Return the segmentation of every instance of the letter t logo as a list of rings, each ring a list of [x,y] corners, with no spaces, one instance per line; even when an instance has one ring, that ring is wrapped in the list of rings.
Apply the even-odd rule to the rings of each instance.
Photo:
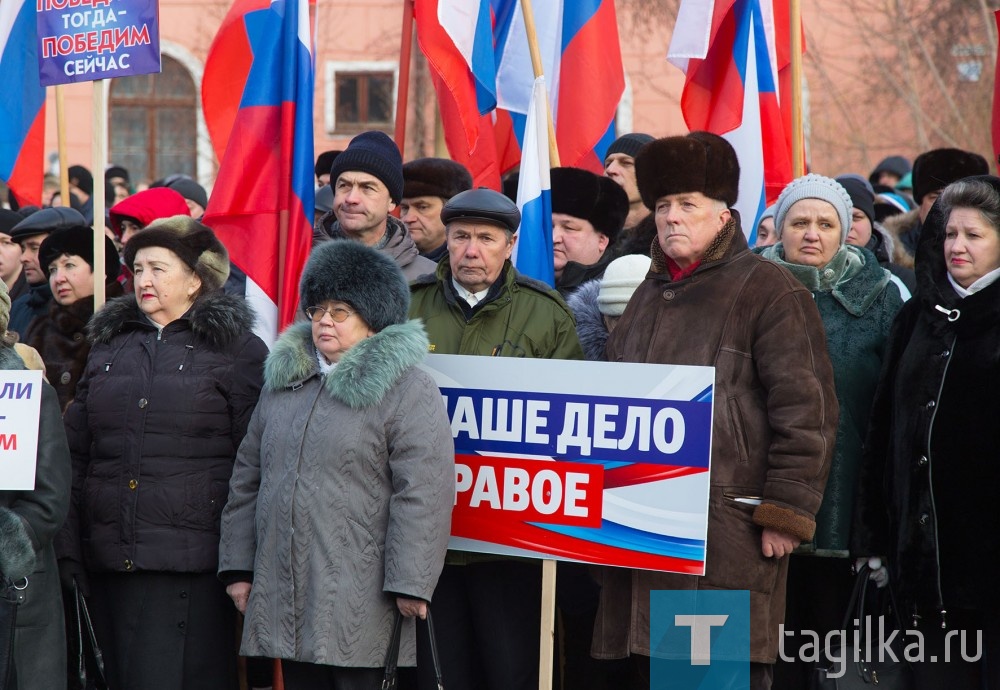
[[[728,619],[729,615],[683,615],[677,614],[674,618],[675,625],[689,627],[691,628],[691,665],[703,666],[711,664],[711,628],[724,625]]]

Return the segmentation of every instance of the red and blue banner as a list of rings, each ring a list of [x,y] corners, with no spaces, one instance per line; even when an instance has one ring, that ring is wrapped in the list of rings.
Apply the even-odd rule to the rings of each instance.
[[[38,55],[41,84],[45,86],[160,72],[161,64],[158,25],[158,0],[37,0]]]
[[[446,139],[452,157],[468,165],[476,183],[499,188],[499,175],[518,166],[534,79],[520,1],[516,0],[414,0],[419,43],[434,73]],[[536,29],[553,116],[561,164],[603,172],[603,153],[614,138],[614,116],[625,86],[613,0],[554,1],[534,4]]]
[[[734,146],[741,166],[740,194],[737,204],[749,242],[754,243],[758,218],[769,203],[775,201],[782,190],[792,179],[789,81],[790,51],[790,21],[787,0],[685,0],[680,8],[667,58],[687,74],[680,105],[689,130],[705,130],[724,136]]]
[[[236,0],[210,49],[203,78],[202,93],[203,108],[216,151],[222,151],[219,171],[204,219],[226,245],[231,259],[247,276],[246,295],[259,316],[255,331],[268,342],[296,317],[298,281],[311,245],[314,206],[313,111],[314,71],[308,0]]]
[[[3,124],[4,132],[0,139],[0,179],[7,183],[19,205],[39,205],[41,200],[44,165],[45,93],[39,82],[37,40],[35,8],[30,0],[3,0],[0,4],[0,94],[0,120]]]
[[[451,424],[456,454],[456,490],[451,549],[696,574],[704,574],[708,511],[714,369],[706,367],[494,358],[486,368],[479,357],[430,354],[422,366],[438,383]],[[614,395],[609,394],[605,381],[615,380]]]

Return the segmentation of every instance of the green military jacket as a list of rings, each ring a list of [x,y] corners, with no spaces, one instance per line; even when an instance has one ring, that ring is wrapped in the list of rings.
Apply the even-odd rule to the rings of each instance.
[[[543,283],[519,274],[509,261],[505,263],[503,283],[498,292],[467,321],[451,283],[452,277],[449,263],[446,258],[439,263],[436,274],[422,276],[411,283],[411,298],[410,317],[423,319],[429,338],[430,353],[558,359],[584,359],[577,335],[574,318],[560,295]]]

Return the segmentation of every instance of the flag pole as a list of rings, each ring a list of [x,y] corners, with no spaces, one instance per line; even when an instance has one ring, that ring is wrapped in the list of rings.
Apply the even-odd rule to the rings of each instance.
[[[529,50],[535,78],[544,76],[544,69],[539,49],[535,22],[532,7],[531,0],[522,0],[521,4]],[[546,91],[546,98],[545,102],[550,154],[550,167],[560,167],[560,161],[551,110]]]
[[[105,207],[105,170],[107,162],[107,142],[108,120],[107,103],[108,79],[99,79],[93,82],[92,100],[93,112],[93,128],[92,135],[93,187],[91,195],[93,212],[93,239],[94,293],[93,297],[95,314],[103,305],[105,300],[105,241],[104,225]]]
[[[55,92],[58,154],[60,183],[60,196],[63,205],[69,205],[69,181],[66,148],[65,113],[63,85],[56,85],[54,88]]]
[[[539,674],[539,690],[552,690],[552,672],[554,661],[555,607],[556,601],[556,561],[552,559],[542,559],[542,575]],[[544,77],[544,70],[539,47],[531,0],[521,0],[522,11],[531,60],[535,78]],[[549,145],[550,167],[560,167],[560,161],[551,110],[546,89],[545,96],[545,105]]]
[[[399,79],[397,87],[397,93],[395,131],[395,141],[400,151],[404,155],[407,107],[412,47],[413,7],[413,0],[404,0],[404,6],[399,65]]]
[[[790,0],[789,12],[790,16],[791,69],[792,125],[792,170],[793,178],[798,178],[805,174],[804,148],[802,82],[802,29],[800,0]]]

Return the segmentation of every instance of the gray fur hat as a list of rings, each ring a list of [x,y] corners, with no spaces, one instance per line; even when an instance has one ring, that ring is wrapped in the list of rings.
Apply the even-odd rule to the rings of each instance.
[[[228,278],[230,269],[228,251],[210,228],[189,216],[179,215],[156,220],[134,235],[124,247],[123,256],[126,266],[132,267],[139,248],[161,247],[171,250],[190,268],[197,274],[202,283],[202,293],[209,293],[222,288]]]
[[[363,244],[350,240],[325,242],[314,249],[304,268],[300,284],[300,302],[303,309],[332,300],[344,302],[352,306],[361,316],[371,329],[378,332],[391,325],[405,323],[408,317],[410,297],[408,284],[396,263],[389,257]]]

